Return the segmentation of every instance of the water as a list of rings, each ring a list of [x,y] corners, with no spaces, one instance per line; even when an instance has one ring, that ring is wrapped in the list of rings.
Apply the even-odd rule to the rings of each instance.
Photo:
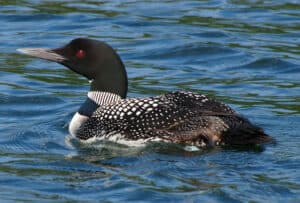
[[[73,1],[53,0],[49,1],[33,0],[12,1],[0,0],[0,196],[1,202],[46,201],[64,202],[69,201],[90,201],[123,202],[127,201],[150,202],[300,202],[300,196],[300,104],[300,3],[295,0],[273,1],[240,0],[224,1],[111,1],[79,0]],[[212,149],[195,152],[185,152],[174,147],[160,146],[151,146],[145,149],[129,149],[122,146],[100,143],[89,146],[71,146],[66,143],[67,124],[84,99],[89,85],[86,80],[61,66],[21,55],[15,49],[22,47],[57,47],[80,35],[105,41],[118,50],[129,72],[129,97],[156,95],[168,91],[181,89],[204,93],[227,103],[262,127],[277,140],[278,144],[268,146],[263,149]]]

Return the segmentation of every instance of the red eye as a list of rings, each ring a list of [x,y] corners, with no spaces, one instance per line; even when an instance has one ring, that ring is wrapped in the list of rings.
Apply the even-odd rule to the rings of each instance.
[[[77,51],[76,56],[76,57],[80,59],[85,57],[85,51],[84,51],[80,49],[80,50]]]

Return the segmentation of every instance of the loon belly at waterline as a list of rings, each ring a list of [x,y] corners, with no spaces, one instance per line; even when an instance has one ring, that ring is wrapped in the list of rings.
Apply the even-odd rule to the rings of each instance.
[[[167,93],[163,95],[144,98],[126,98],[128,82],[125,68],[119,56],[110,46],[103,42],[95,40],[82,38],[77,38],[61,48],[52,49],[34,48],[29,48],[17,49],[22,53],[43,59],[57,62],[84,76],[92,81],[86,100],[75,114],[69,126],[69,130],[71,135],[81,140],[89,140],[93,138],[105,139],[115,141],[121,143],[136,143],[138,144],[157,141],[187,145],[192,145],[200,147],[229,144],[230,145],[248,145],[264,143],[273,140],[270,136],[266,135],[262,129],[254,125],[248,120],[240,115],[223,103],[216,101],[201,94],[179,91]]]

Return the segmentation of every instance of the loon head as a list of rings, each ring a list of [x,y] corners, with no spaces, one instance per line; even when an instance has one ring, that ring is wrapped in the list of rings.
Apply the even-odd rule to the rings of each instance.
[[[118,55],[111,46],[101,41],[83,38],[78,38],[73,40],[64,46],[63,47],[51,49],[47,48],[24,48],[18,49],[18,51],[28,55],[59,63],[67,67],[73,71],[83,76],[92,81],[91,84],[91,91],[98,91],[115,93],[125,99],[127,92],[127,85],[128,87],[127,74],[124,65]]]

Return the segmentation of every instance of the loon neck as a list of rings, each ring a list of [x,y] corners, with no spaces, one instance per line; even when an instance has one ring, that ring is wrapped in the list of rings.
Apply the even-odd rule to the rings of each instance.
[[[112,75],[108,75],[104,74],[97,78],[92,80],[90,84],[90,89],[89,93],[92,92],[96,92],[100,94],[107,93],[105,94],[111,93],[112,95],[114,94],[119,96],[122,98],[126,98],[127,92],[127,88],[128,84],[127,79],[127,75],[117,76],[119,73],[115,73],[115,75],[111,74]]]
[[[93,113],[97,110],[98,107],[105,105],[113,104],[121,100],[123,98],[117,94],[112,93],[108,92],[94,91],[89,91],[87,97],[87,98],[78,111],[78,113],[84,116],[91,117]]]
[[[127,73],[124,65],[121,59],[117,53],[111,48],[104,54],[107,57],[101,56],[103,59],[102,61],[96,64],[98,65],[94,64],[92,65],[97,67],[93,67],[94,73],[90,78],[92,78],[91,86],[90,87],[90,91],[104,92],[108,92],[119,95],[123,98],[126,98],[128,86],[128,82]],[[86,67],[89,68],[91,67]]]
[[[96,103],[96,104],[100,106],[105,105],[113,104],[117,102],[123,98],[117,94],[116,94],[109,92],[93,91],[89,91],[87,96],[89,96],[87,97]]]

